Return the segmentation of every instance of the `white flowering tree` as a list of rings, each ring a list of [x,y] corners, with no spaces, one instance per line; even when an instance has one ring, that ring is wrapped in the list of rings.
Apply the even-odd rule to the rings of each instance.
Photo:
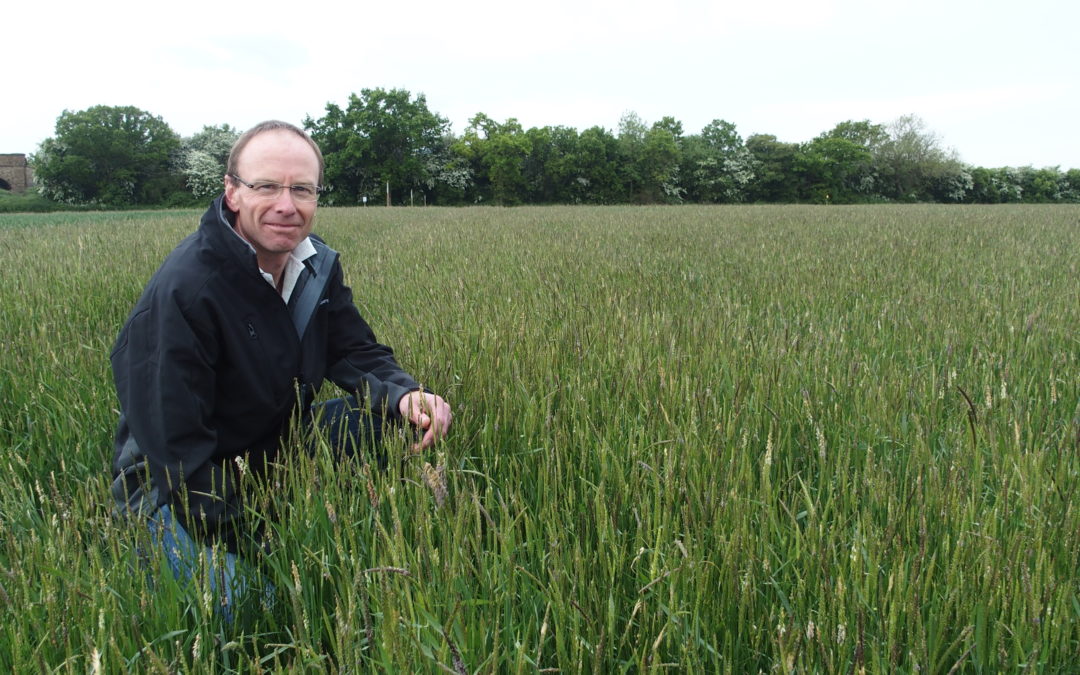
[[[701,134],[687,137],[682,144],[681,172],[689,201],[708,203],[737,203],[746,200],[748,188],[755,178],[758,162],[746,147],[734,124],[717,118],[704,127]]]
[[[225,174],[227,159],[232,146],[240,134],[236,129],[225,124],[220,126],[204,126],[201,131],[190,137],[183,139],[177,161],[179,171],[184,177],[188,188],[198,200],[205,201],[217,196],[223,189],[223,178]]]
[[[932,199],[931,193],[934,183],[943,177],[957,174],[961,168],[955,152],[942,147],[941,141],[937,135],[927,129],[923,120],[913,115],[906,115],[899,118],[887,127],[889,138],[873,151],[875,167],[881,180],[882,195],[886,198],[901,201],[912,201]]]

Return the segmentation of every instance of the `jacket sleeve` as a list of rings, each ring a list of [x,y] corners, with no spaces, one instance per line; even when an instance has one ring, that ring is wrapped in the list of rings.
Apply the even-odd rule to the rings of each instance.
[[[371,328],[360,314],[353,301],[351,289],[344,284],[342,269],[339,262],[334,265],[329,290],[328,379],[346,391],[357,394],[358,400],[366,397],[373,412],[389,419],[400,418],[398,407],[401,398],[410,391],[421,389],[420,385],[397,363],[391,348],[378,342]]]
[[[158,493],[158,503],[170,503],[185,480],[205,471],[217,447],[217,438],[212,423],[215,388],[215,372],[213,366],[217,358],[217,344],[212,331],[199,326],[178,303],[175,294],[158,288],[148,292],[121,332],[111,358],[118,398],[129,432],[149,466],[151,478]]]

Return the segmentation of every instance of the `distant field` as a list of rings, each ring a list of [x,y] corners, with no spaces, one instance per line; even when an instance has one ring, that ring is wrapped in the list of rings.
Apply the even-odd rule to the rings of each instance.
[[[223,626],[204,595],[151,577],[136,561],[145,536],[110,519],[107,486],[116,403],[107,360],[111,344],[147,278],[198,219],[197,211],[0,216],[0,672],[119,672],[328,671],[471,672],[979,672],[1068,670],[1080,651],[1080,206],[858,206],[321,209],[315,229],[340,251],[360,309],[407,369],[456,407],[454,434],[438,451],[377,474],[306,455],[282,470],[280,483],[251,489],[286,506],[273,532],[276,547],[261,563],[276,592],[270,607],[248,606],[239,622]],[[439,509],[421,476],[422,460],[445,464],[450,499]]]

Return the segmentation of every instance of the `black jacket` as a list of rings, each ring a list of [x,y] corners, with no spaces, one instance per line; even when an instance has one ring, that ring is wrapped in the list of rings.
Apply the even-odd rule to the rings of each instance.
[[[162,504],[171,504],[182,524],[195,535],[220,537],[235,552],[242,505],[236,488],[239,457],[250,470],[258,471],[274,461],[295,412],[306,411],[325,378],[362,400],[366,395],[373,411],[394,420],[402,395],[421,386],[399,367],[390,348],[379,343],[355,306],[335,252],[313,236],[317,254],[308,259],[287,306],[260,274],[254,250],[232,231],[235,216],[219,197],[203,216],[199,228],[177,246],[148,283],[116,341],[111,360],[121,413],[116,436],[113,493],[120,509],[147,515]],[[297,319],[297,308],[307,292],[310,320]]]

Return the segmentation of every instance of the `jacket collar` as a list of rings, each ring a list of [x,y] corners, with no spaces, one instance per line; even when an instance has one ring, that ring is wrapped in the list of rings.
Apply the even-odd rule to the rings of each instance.
[[[210,255],[220,258],[225,262],[232,260],[238,261],[243,269],[258,276],[258,264],[255,252],[248,243],[236,235],[235,228],[236,214],[226,206],[223,192],[210,205],[201,218],[198,234],[207,241]]]
[[[236,214],[226,205],[223,192],[211,204],[200,221],[200,233],[208,239],[212,251],[221,256],[238,260],[243,268],[261,277],[256,254],[251,245],[237,234],[235,228]],[[314,235],[310,235],[295,252],[309,270],[315,271],[315,255],[325,255],[332,252],[321,239]]]

